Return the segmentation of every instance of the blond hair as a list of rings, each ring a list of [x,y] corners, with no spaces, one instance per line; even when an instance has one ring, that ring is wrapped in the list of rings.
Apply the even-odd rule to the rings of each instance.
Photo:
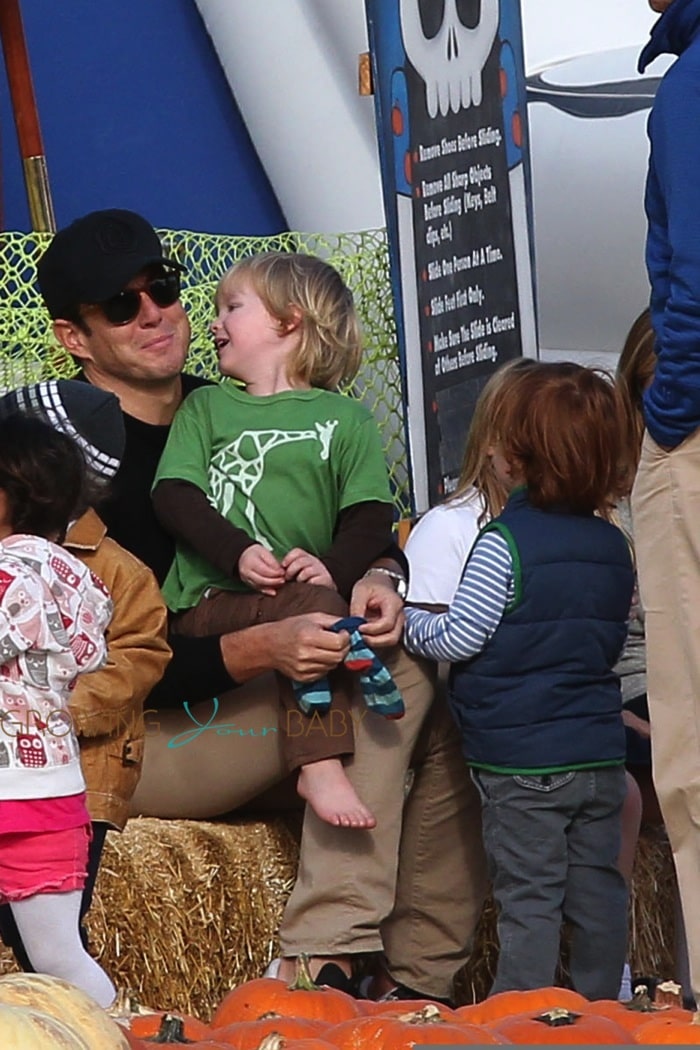
[[[300,338],[287,363],[288,378],[315,387],[332,390],[351,381],[359,369],[362,353],[362,334],[352,295],[336,269],[316,256],[293,252],[267,252],[240,259],[224,274],[217,287],[216,300],[234,283],[248,282],[269,313],[284,331],[297,324]]]
[[[454,502],[462,498],[469,489],[476,488],[481,495],[484,506],[479,518],[479,525],[483,525],[490,517],[494,517],[502,511],[507,499],[507,493],[493,472],[490,453],[498,432],[498,418],[501,405],[511,386],[524,374],[538,363],[532,359],[519,357],[504,364],[493,373],[484,386],[476,403],[468,433],[461,470],[456,489],[447,502]]]

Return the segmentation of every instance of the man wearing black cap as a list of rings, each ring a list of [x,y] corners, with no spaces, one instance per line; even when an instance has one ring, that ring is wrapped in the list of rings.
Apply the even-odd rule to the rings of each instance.
[[[39,286],[59,341],[81,366],[85,380],[118,396],[124,414],[126,445],[121,467],[114,480],[111,499],[100,509],[112,537],[150,566],[161,584],[173,560],[174,541],[159,525],[151,507],[150,490],[172,418],[184,397],[205,380],[182,373],[189,347],[190,325],[179,297],[181,266],[165,257],[157,235],[146,219],[125,209],[92,212],[57,233],[38,265]],[[176,639],[174,660],[156,696],[151,698],[157,707],[176,705],[213,696],[234,681],[244,681],[264,669],[290,664],[285,673],[308,680],[335,666],[344,655],[345,637],[323,630],[319,620],[311,634],[308,618],[296,618],[291,630],[268,631],[259,626],[231,641]]]
[[[406,703],[406,716],[398,723],[357,715],[356,754],[346,770],[377,817],[377,831],[330,827],[308,810],[305,816],[299,872],[281,927],[282,977],[301,950],[312,954],[312,974],[345,987],[355,953],[385,952],[384,984],[403,997],[451,997],[453,975],[465,960],[487,886],[480,837],[479,804],[466,774],[446,706],[433,701],[432,676],[427,666],[399,649],[403,605],[393,585],[403,583],[401,564],[387,558],[354,588],[350,612],[367,617],[365,632],[372,646],[393,646],[386,659]],[[179,295],[179,266],[165,256],[152,226],[133,212],[112,210],[88,214],[57,234],[38,265],[39,285],[60,343],[80,363],[85,380],[118,396],[125,418],[126,448],[109,503],[100,508],[112,536],[151,566],[161,582],[170,566],[174,544],[158,525],[150,503],[150,489],[172,419],[184,396],[203,381],[183,373],[191,331]],[[143,774],[135,799],[137,812],[164,817],[206,818],[240,807],[280,781],[285,773],[276,731],[279,708],[274,681],[263,673],[274,669],[289,677],[311,682],[340,663],[348,650],[348,636],[326,630],[334,618],[312,613],[214,638],[171,637],[173,660],[148,704],[159,709],[155,734],[147,735]],[[416,775],[405,807],[405,787],[410,763]],[[250,683],[219,699],[230,680]]]

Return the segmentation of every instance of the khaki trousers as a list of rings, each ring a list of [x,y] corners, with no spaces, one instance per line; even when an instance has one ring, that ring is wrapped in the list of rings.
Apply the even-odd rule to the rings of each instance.
[[[640,464],[632,496],[632,510],[641,599],[644,610],[647,653],[647,687],[651,728],[653,778],[674,857],[687,934],[691,981],[695,998],[700,1004],[700,926],[696,918],[700,897],[700,430],[670,452],[663,451],[647,433],[644,437]]]
[[[356,752],[346,766],[347,774],[377,818],[377,828],[370,831],[331,827],[306,807],[298,876],[283,918],[279,936],[283,953],[325,955],[384,951],[393,978],[428,995],[450,996],[453,976],[466,960],[487,888],[478,799],[460,752],[458,738],[441,694],[435,700],[433,667],[400,650],[381,652],[406,703],[407,713],[400,721],[388,721],[367,711],[359,696],[354,703]],[[148,714],[144,769],[133,803],[133,812],[152,816],[206,819],[243,806],[282,780],[287,772],[276,728],[280,710],[274,676],[264,676],[210,703],[197,705],[188,712],[176,710]]]

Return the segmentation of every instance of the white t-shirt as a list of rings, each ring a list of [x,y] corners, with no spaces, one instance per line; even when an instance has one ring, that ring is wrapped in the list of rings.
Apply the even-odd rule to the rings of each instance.
[[[482,497],[475,488],[470,488],[461,499],[437,505],[420,518],[409,535],[405,550],[410,569],[410,579],[407,600],[423,604],[450,605],[459,584],[467,557],[480,530],[478,520],[483,510]]]

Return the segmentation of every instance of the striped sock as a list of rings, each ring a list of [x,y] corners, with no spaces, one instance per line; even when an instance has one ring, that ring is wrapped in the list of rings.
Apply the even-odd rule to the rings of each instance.
[[[404,703],[390,673],[374,652],[368,646],[358,628],[367,621],[360,617],[345,617],[333,623],[331,630],[337,631],[346,630],[350,636],[350,651],[344,663],[350,670],[359,672],[360,684],[365,702],[369,709],[387,718],[394,719],[401,718],[405,712]]]

